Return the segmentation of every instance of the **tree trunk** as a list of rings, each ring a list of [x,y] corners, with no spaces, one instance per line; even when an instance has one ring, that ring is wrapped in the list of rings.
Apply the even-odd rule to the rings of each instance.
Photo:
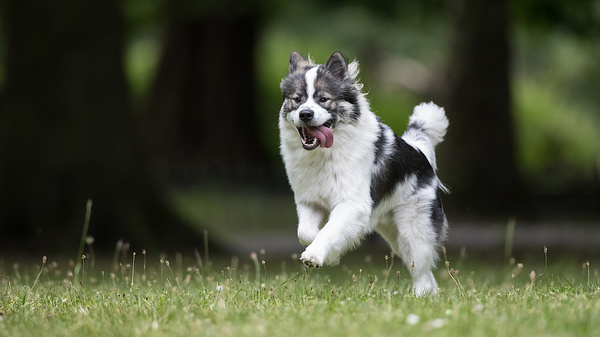
[[[120,237],[145,247],[178,248],[183,249],[197,237],[184,227],[167,211],[142,166],[141,147],[136,144],[135,127],[122,65],[123,47],[123,25],[118,0],[88,1],[66,1],[4,0],[1,9],[6,46],[4,93],[0,105],[0,243],[6,249],[52,252],[76,251],[83,224],[86,201],[89,197],[94,202],[89,234],[95,237],[96,246],[112,247]]]
[[[173,0],[169,4],[170,21],[167,29],[163,52],[158,71],[144,115],[146,141],[155,168],[164,176],[204,180],[214,178],[240,178],[246,180],[264,171],[267,167],[259,129],[259,120],[256,108],[254,46],[256,42],[257,23],[251,10],[245,9],[235,12],[230,8],[190,11],[188,1]]]
[[[511,114],[511,99],[509,78],[510,72],[509,62],[510,58],[508,17],[506,1],[449,0],[450,16],[452,20],[452,34],[447,97],[447,111],[451,124],[447,138],[447,148],[442,152],[441,169],[442,178],[451,186],[458,211],[468,210],[503,213],[512,211],[518,196],[518,180],[514,160],[513,122]]]

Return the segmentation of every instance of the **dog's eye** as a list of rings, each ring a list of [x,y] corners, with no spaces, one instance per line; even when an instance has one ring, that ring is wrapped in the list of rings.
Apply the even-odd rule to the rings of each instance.
[[[325,97],[321,97],[320,99],[319,97],[319,102],[322,103],[326,103],[329,99]]]
[[[300,103],[302,99],[300,97],[296,96],[297,97],[293,97],[292,100],[296,103]]]

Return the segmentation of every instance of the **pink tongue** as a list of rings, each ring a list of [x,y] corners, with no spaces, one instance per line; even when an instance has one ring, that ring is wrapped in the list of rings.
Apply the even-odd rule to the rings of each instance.
[[[328,128],[322,125],[313,129],[311,126],[310,131],[315,134],[314,135],[320,142],[320,146],[322,147],[329,148],[332,146],[333,142],[333,135],[332,131]]]

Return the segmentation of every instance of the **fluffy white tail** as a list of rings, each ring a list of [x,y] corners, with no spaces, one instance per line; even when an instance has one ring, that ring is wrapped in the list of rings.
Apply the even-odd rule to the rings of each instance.
[[[442,141],[446,133],[449,123],[444,111],[444,109],[431,102],[429,103],[422,103],[414,108],[414,112],[409,119],[407,130],[402,137],[407,143],[423,152],[434,169],[436,169],[436,164],[434,147]]]
[[[407,132],[411,129],[416,129],[422,132],[429,138],[431,145],[435,147],[438,143],[442,142],[447,130],[449,123],[445,113],[444,109],[431,102],[429,103],[422,103],[414,108],[414,112],[410,118]]]

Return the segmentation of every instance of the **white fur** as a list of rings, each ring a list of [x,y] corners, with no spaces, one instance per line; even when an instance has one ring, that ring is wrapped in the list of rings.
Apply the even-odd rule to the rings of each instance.
[[[357,123],[338,123],[333,130],[334,140],[332,148],[318,148],[310,152],[302,148],[297,129],[296,114],[307,103],[317,114],[311,92],[316,75],[316,67],[306,73],[308,95],[309,99],[286,119],[281,112],[279,122],[281,142],[281,151],[290,184],[293,190],[298,214],[298,236],[301,243],[307,246],[300,259],[308,266],[336,265],[345,252],[356,247],[367,233],[377,231],[389,242],[394,252],[402,258],[413,277],[413,291],[419,295],[436,293],[437,287],[432,271],[437,258],[437,240],[435,231],[430,224],[430,202],[436,197],[437,180],[431,185],[419,188],[414,175],[397,185],[391,196],[384,198],[374,209],[370,193],[372,174],[377,171],[382,163],[375,163],[375,143],[378,137],[380,125],[378,119],[372,112],[364,95],[358,96],[361,113]],[[431,103],[416,107],[411,120],[420,122],[426,131],[410,130],[402,137],[412,146],[422,151],[435,170],[435,155],[432,148],[442,139],[448,123],[442,109]],[[387,127],[385,133],[386,142],[385,151],[391,151],[394,133]],[[354,62],[349,65],[349,73],[354,79],[358,74],[358,63]]]

